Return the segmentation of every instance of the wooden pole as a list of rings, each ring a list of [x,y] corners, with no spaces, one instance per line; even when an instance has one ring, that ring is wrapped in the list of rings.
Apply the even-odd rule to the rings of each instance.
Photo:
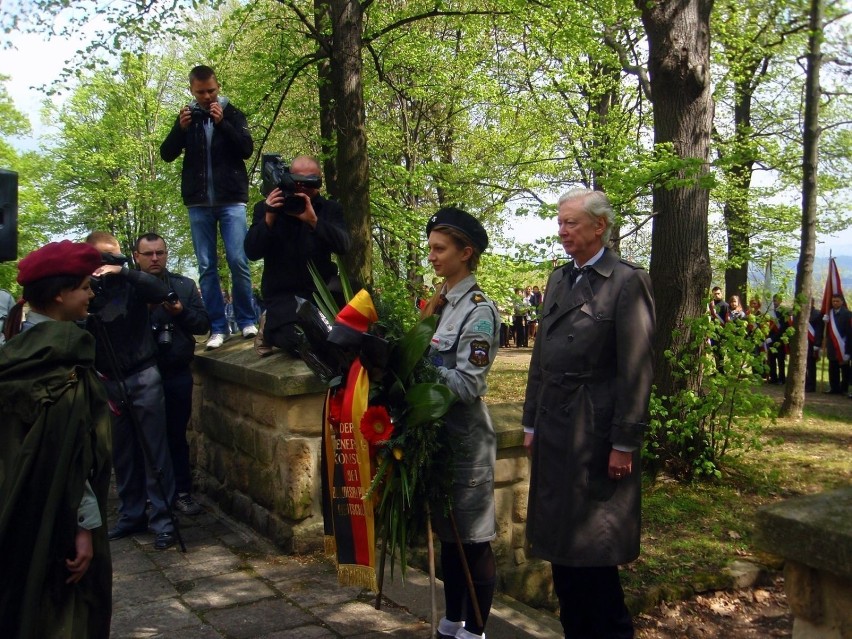
[[[437,636],[438,618],[438,613],[436,597],[436,582],[435,555],[431,521],[431,512],[429,504],[427,502],[426,507],[427,544],[430,591],[431,615],[431,637]]]

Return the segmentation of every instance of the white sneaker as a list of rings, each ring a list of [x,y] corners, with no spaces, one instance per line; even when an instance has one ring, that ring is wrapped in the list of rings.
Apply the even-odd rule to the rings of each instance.
[[[258,333],[258,329],[255,325],[250,325],[242,328],[242,336],[247,339],[255,337]]]
[[[442,617],[437,627],[438,638],[446,637],[455,638],[457,631],[464,628],[464,621],[459,621],[455,622],[449,621],[446,617]]]
[[[463,628],[461,628],[456,632],[455,637],[457,639],[485,639],[485,634],[480,635],[474,634],[470,632]]]
[[[218,348],[222,346],[225,340],[225,335],[220,333],[213,333],[206,343],[206,350],[210,350]]]

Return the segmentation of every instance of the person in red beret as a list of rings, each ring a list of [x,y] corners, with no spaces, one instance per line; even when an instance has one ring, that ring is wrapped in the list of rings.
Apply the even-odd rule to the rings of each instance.
[[[86,318],[91,297],[90,274],[102,264],[101,254],[89,245],[64,241],[53,242],[31,253],[19,262],[17,282],[23,285],[23,301],[15,306],[6,328],[9,339],[0,350],[0,413],[4,414],[0,430],[0,555],[8,560],[0,574],[0,636],[22,638],[51,637],[108,639],[111,615],[111,560],[105,522],[108,485],[111,471],[110,424],[105,390],[95,371],[95,339],[75,322]],[[30,304],[26,320],[20,324],[23,302]]]

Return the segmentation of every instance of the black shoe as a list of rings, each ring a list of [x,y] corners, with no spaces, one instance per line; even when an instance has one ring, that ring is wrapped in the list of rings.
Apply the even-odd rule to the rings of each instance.
[[[176,544],[176,538],[173,532],[162,532],[157,534],[154,544],[154,548],[157,550],[164,550],[169,548]]]
[[[108,539],[111,541],[121,539],[134,534],[147,532],[148,528],[147,523],[140,523],[138,524],[119,524],[110,530],[108,532]]]

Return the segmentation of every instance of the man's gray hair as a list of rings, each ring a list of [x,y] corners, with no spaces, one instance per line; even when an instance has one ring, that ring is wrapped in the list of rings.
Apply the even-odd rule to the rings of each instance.
[[[566,201],[582,198],[582,208],[587,214],[594,218],[604,218],[606,223],[606,227],[601,239],[604,245],[608,245],[610,240],[613,226],[615,222],[615,215],[609,200],[605,193],[601,191],[584,188],[573,188],[559,197],[558,204],[558,208]]]

